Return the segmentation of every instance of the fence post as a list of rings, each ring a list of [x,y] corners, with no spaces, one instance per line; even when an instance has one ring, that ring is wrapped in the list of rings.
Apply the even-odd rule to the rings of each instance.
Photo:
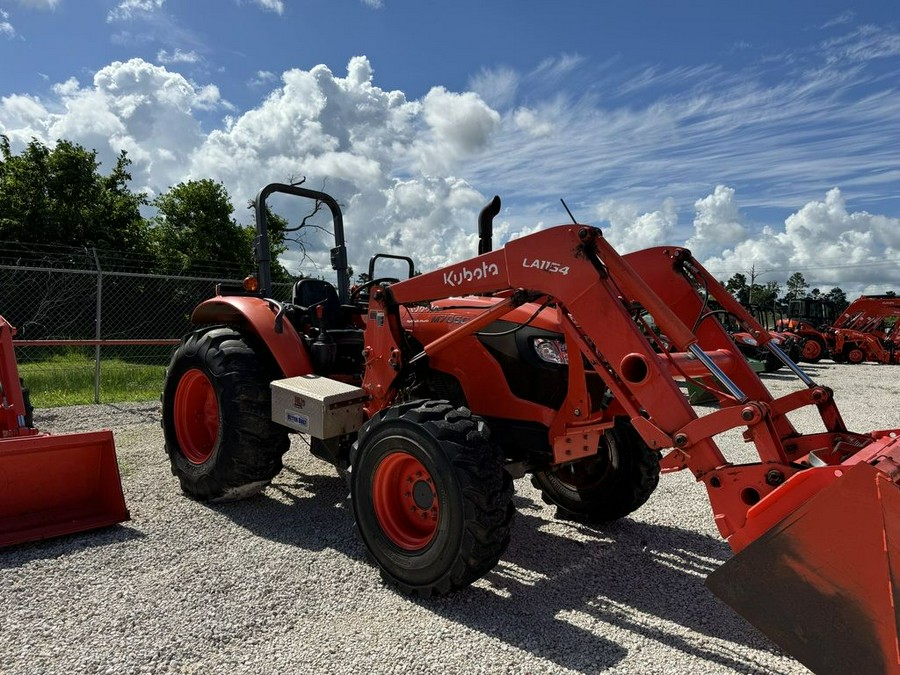
[[[92,250],[97,270],[96,316],[95,319],[95,339],[99,341],[101,338],[101,327],[102,311],[101,313],[103,277],[102,270],[96,248],[92,246]],[[95,347],[94,399],[94,404],[100,404],[101,359],[101,348],[98,343]]]

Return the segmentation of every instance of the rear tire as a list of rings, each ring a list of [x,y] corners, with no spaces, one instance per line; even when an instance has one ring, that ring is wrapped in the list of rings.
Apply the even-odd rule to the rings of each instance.
[[[194,499],[205,501],[231,501],[248,497],[261,491],[282,470],[282,457],[289,447],[288,430],[271,421],[271,404],[270,381],[280,376],[274,363],[264,349],[254,350],[240,333],[226,327],[212,327],[199,330],[187,335],[174,353],[166,377],[162,398],[162,420],[166,451],[169,457],[173,474],[178,477],[183,491]]]
[[[645,503],[657,487],[660,473],[660,453],[648,447],[626,418],[621,418],[601,438],[598,453],[593,456],[548,470],[535,472],[532,478],[533,485],[540,490],[544,501],[558,507],[558,518],[594,524],[609,522],[627,516]]]
[[[825,343],[823,339],[817,336],[811,336],[806,339],[801,350],[801,361],[812,363],[817,363],[825,356],[827,351]]]
[[[351,497],[359,535],[386,580],[404,592],[426,597],[446,594],[471,584],[495,566],[508,545],[514,509],[512,503],[512,479],[505,470],[501,452],[489,442],[485,431],[466,408],[455,408],[445,401],[418,401],[382,410],[363,426],[351,454]]]

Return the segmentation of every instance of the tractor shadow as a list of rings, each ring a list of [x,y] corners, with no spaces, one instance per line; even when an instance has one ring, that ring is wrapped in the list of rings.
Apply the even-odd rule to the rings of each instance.
[[[571,523],[572,537],[548,532],[546,517],[535,516],[542,508],[530,500],[516,497],[517,513],[511,545],[496,568],[468,591],[442,599],[418,602],[436,613],[578,672],[596,672],[612,667],[625,658],[627,650],[600,635],[630,633],[716,665],[745,673],[759,672],[759,664],[731,648],[697,636],[705,636],[728,643],[737,643],[765,652],[778,653],[775,647],[761,634],[711,594],[704,584],[704,578],[731,554],[720,540],[686,530],[623,519],[600,529]],[[496,621],[496,616],[519,617],[521,621]]]
[[[799,382],[796,376],[786,368],[782,368],[773,372],[762,372],[758,374],[761,380],[765,381],[767,380],[786,381],[795,381]],[[814,378],[824,371],[821,365],[802,362],[797,364],[809,377]],[[824,365],[833,365],[830,361],[822,363]]]
[[[355,560],[365,560],[365,550],[357,537],[346,484],[340,476],[306,473],[287,465],[263,493],[246,500],[210,505],[212,509],[254,534],[272,541],[312,551],[333,549]]]
[[[706,590],[704,577],[731,556],[726,544],[714,538],[686,530],[624,519],[602,528],[560,521],[549,529],[550,510],[527,497],[515,496],[516,513],[510,546],[497,566],[473,586],[444,598],[408,599],[428,611],[573,670],[588,673],[612,667],[628,657],[628,649],[604,636],[627,634],[655,642],[716,665],[744,673],[759,672],[759,664],[714,640],[745,645],[766,652],[777,652],[770,642]],[[288,467],[262,495],[244,501],[217,505],[212,508],[258,536],[313,552],[330,548],[358,562],[368,559],[356,532],[345,482],[336,475],[311,474]]]

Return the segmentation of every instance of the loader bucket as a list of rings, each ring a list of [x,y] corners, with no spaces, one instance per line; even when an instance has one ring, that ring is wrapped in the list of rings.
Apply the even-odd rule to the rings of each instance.
[[[863,462],[843,471],[843,475],[750,544],[707,578],[707,586],[717,595],[784,650],[816,673],[900,673],[898,634],[900,616],[900,489],[883,473]]]
[[[107,526],[129,519],[121,487],[112,432],[104,430],[85,433],[23,436],[0,439],[0,547]]]

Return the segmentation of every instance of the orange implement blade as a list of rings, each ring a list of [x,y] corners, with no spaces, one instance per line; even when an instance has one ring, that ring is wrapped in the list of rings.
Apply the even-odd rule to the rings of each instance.
[[[801,506],[710,575],[706,583],[712,591],[789,654],[817,673],[900,673],[900,649],[897,642],[900,623],[900,490],[882,472],[863,462],[845,471],[844,475]]]
[[[0,546],[4,546],[107,526],[129,519],[121,486],[112,432],[104,430],[86,433],[30,436],[0,439]]]

